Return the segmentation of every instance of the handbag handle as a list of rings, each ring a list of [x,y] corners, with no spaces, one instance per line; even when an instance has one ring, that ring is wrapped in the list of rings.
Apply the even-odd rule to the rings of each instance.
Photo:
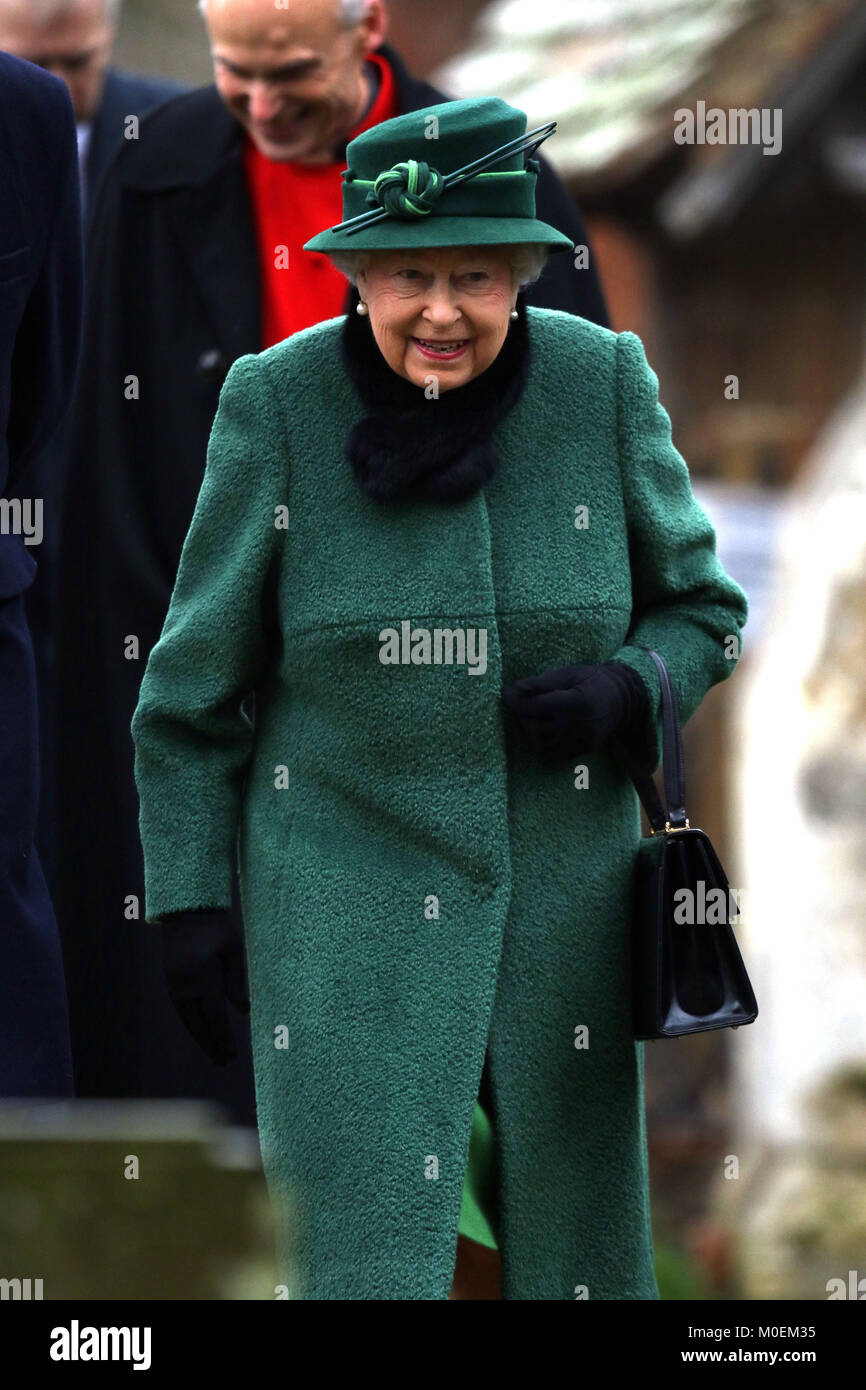
[[[662,803],[652,777],[638,767],[635,759],[628,754],[619,740],[615,740],[620,758],[633,782],[649,819],[652,833],[690,828],[685,809],[685,778],[681,728],[675,694],[665,662],[659,654],[644,643],[631,643],[648,651],[658,671],[661,697],[662,719],[662,757],[666,807]]]

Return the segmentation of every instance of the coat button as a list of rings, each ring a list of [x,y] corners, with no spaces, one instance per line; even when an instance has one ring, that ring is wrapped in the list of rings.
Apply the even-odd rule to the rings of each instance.
[[[224,355],[219,348],[211,348],[201,353],[197,359],[196,372],[201,378],[207,381],[222,380],[227,375],[228,364]]]

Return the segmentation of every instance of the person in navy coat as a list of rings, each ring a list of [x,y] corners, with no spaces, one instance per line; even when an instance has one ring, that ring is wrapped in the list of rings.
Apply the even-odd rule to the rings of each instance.
[[[0,49],[44,68],[66,82],[75,115],[85,253],[103,185],[113,160],[134,131],[129,117],[140,119],[158,105],[187,90],[186,84],[123,70],[110,65],[120,7],[119,0],[54,0],[36,6],[29,0],[0,0]],[[32,465],[32,490],[43,499],[43,538],[40,546],[39,577],[27,592],[26,607],[35,653],[39,710],[39,735],[42,768],[36,842],[49,888],[54,895],[54,764],[56,755],[54,729],[54,690],[56,581],[60,513],[67,469],[69,417]]]
[[[53,435],[68,408],[80,353],[83,283],[80,196],[74,115],[67,89],[59,79],[16,57],[0,52],[0,1097],[66,1097],[72,1095],[73,1079],[67,1003],[60,943],[54,912],[34,842],[39,790],[38,716],[34,657],[24,599],[38,572],[33,551],[42,537],[41,498],[32,489],[31,464]]]

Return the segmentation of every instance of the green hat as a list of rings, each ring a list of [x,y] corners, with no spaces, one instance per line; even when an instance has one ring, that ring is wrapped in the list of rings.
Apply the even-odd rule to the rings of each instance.
[[[555,129],[555,121],[528,133],[526,114],[496,97],[450,101],[414,111],[376,125],[352,140],[346,148],[347,168],[343,173],[343,223],[323,231],[304,244],[304,249],[321,252],[525,243],[543,243],[554,249],[573,248],[572,240],[535,216],[535,187],[540,163],[529,156]]]

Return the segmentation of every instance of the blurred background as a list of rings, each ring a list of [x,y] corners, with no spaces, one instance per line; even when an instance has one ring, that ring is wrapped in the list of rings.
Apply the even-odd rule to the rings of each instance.
[[[742,904],[737,936],[759,1001],[759,1018],[747,1028],[646,1045],[646,1082],[658,1275],[664,1298],[824,1299],[837,1278],[853,1297],[866,1297],[866,373],[863,368],[866,285],[866,5],[846,0],[444,0],[390,0],[390,41],[413,71],[455,96],[498,95],[528,112],[530,127],[555,117],[559,133],[544,149],[584,213],[615,330],[633,329],[643,339],[699,499],[716,524],[720,557],[751,600],[742,662],[733,680],[713,689],[685,732],[688,816],[709,833]],[[199,85],[212,78],[204,27],[192,0],[124,0],[115,57],[119,66]],[[682,110],[763,113],[764,139],[710,141],[675,139]],[[256,1296],[258,1272],[245,1287],[231,1274],[216,1296]],[[261,1231],[252,1215],[246,1258],[260,1274]],[[206,1219],[189,1211],[199,1252],[209,1239]],[[172,1213],[157,1206],[147,1218],[153,1239]],[[2,1147],[19,1155],[27,1137],[20,1126]],[[11,1222],[8,1182],[0,1222]]]

